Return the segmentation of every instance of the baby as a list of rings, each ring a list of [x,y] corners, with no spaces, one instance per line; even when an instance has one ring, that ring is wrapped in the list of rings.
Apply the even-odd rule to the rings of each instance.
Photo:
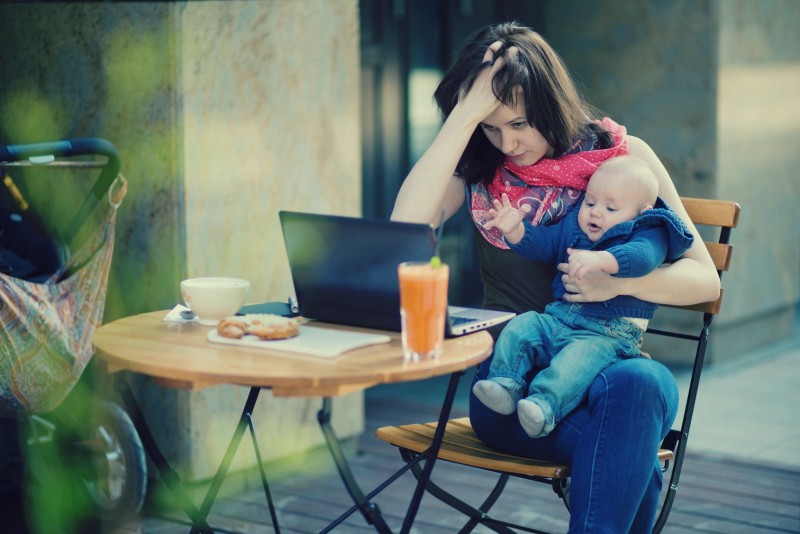
[[[571,303],[563,299],[566,291],[559,272],[553,282],[554,301],[546,307],[544,313],[528,312],[513,318],[498,337],[488,377],[473,384],[473,392],[478,399],[495,412],[509,415],[517,411],[520,424],[530,437],[544,437],[584,399],[591,383],[600,372],[619,359],[640,357],[640,342],[649,320],[657,308],[656,304],[623,295],[604,302]],[[501,201],[495,200],[485,228],[500,228],[510,249],[527,258],[568,264],[568,276],[576,278],[598,271],[621,277],[637,277],[645,275],[666,261],[676,261],[691,245],[694,237],[681,220],[657,195],[659,182],[647,164],[631,156],[620,156],[604,162],[590,179],[582,203],[552,226],[533,226],[522,219],[530,206],[515,209],[504,194]]]

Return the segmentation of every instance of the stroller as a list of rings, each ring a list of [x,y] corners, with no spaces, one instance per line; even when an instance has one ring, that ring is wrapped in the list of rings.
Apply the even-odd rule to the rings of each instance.
[[[141,441],[128,415],[115,403],[100,399],[88,385],[93,333],[102,320],[114,239],[115,212],[126,192],[116,147],[101,138],[85,138],[25,145],[0,145],[0,307],[0,485],[19,480],[21,502],[29,507],[25,521],[40,531],[84,530],[90,522],[117,523],[135,516],[142,506],[147,488],[147,466]],[[87,180],[70,180],[77,188],[53,194],[52,170],[64,169],[76,177],[100,170],[100,175],[87,191]],[[55,215],[46,221],[32,205],[44,206]],[[79,205],[77,212],[62,209],[64,205]],[[63,233],[54,228],[67,228]]]

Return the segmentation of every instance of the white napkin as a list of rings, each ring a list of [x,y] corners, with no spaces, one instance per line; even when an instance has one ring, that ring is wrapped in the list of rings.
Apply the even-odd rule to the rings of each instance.
[[[171,310],[167,314],[163,319],[163,321],[170,322],[187,323],[198,322],[198,315],[193,315],[191,319],[187,319],[181,316],[181,312],[190,311],[188,307],[178,304]]]
[[[330,358],[364,346],[391,342],[391,338],[387,335],[356,332],[301,325],[298,336],[291,338],[279,340],[262,340],[254,336],[248,335],[241,338],[227,338],[220,335],[215,329],[211,329],[207,335],[207,339],[211,342],[276,350]]]

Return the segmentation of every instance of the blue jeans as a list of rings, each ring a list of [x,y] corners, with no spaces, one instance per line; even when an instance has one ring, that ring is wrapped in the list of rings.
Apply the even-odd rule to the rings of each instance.
[[[524,397],[540,406],[545,417],[545,425],[539,437],[545,436],[570,412],[585,399],[587,390],[597,374],[613,363],[623,358],[640,357],[639,342],[643,330],[623,318],[598,319],[582,315],[582,305],[557,301],[548,305],[543,314],[532,311],[517,316],[508,323],[497,340],[488,378],[507,389],[516,402]]]
[[[609,366],[594,379],[588,391],[587,401],[581,404],[571,413],[546,437],[533,439],[526,435],[516,414],[502,415],[495,413],[474,396],[470,394],[470,417],[472,425],[479,438],[492,448],[512,454],[572,465],[572,477],[570,491],[570,533],[651,533],[655,519],[662,483],[662,476],[656,454],[675,418],[679,402],[677,385],[670,371],[658,362],[643,358],[624,359]],[[478,369],[475,380],[486,379],[491,360],[486,360]]]

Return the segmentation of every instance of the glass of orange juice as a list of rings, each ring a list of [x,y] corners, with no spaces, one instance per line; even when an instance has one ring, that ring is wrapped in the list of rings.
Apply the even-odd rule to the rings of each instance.
[[[433,265],[429,262],[404,262],[398,266],[401,312],[403,355],[408,360],[416,360],[438,357],[441,353],[444,339],[449,273],[449,267],[444,264]]]

